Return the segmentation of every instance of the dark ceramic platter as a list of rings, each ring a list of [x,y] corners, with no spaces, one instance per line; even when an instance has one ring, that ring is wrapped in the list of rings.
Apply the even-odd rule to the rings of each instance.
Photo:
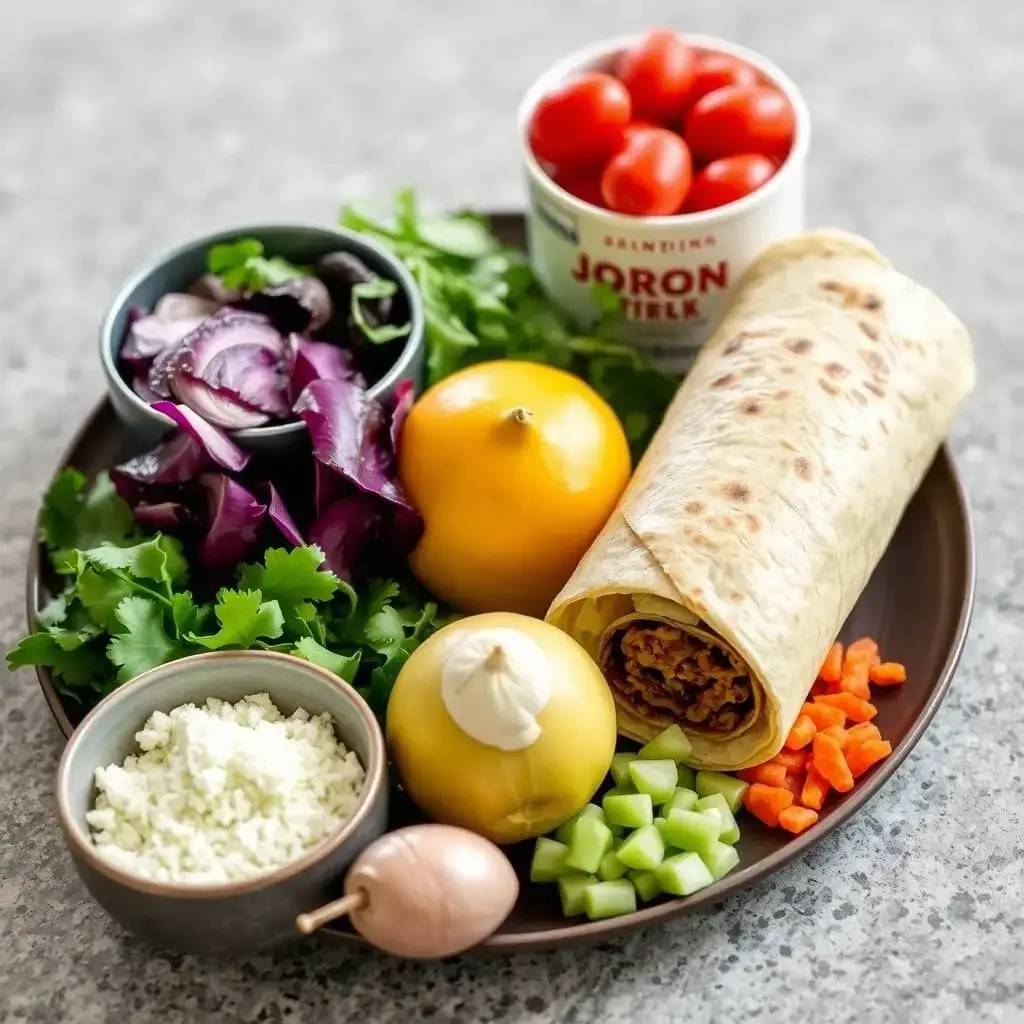
[[[845,641],[867,633],[877,638],[886,657],[907,664],[908,683],[878,697],[878,725],[896,749],[851,792],[832,803],[819,824],[799,837],[766,828],[747,814],[741,819],[740,868],[720,882],[688,898],[660,901],[629,916],[592,923],[563,919],[554,886],[534,886],[526,882],[531,843],[508,850],[523,880],[521,896],[510,918],[485,946],[502,950],[535,950],[621,934],[717,901],[769,876],[790,860],[806,852],[863,806],[889,779],[922,736],[949,687],[965,641],[972,609],[975,575],[973,538],[966,500],[949,452],[943,447],[908,508],[894,538],[841,633]],[[91,477],[125,457],[121,429],[110,405],[104,401],[87,420],[61,461],[61,467],[72,465]],[[62,732],[68,737],[84,712],[55,691],[48,671],[38,671],[42,691]],[[27,590],[29,624],[47,596],[39,546],[34,544],[29,557]],[[523,243],[522,217],[503,215],[494,218],[494,226],[510,243]],[[362,939],[348,930],[328,927],[320,934],[337,942],[362,943]],[[392,823],[396,826],[416,820],[413,809],[399,805],[393,808]]]

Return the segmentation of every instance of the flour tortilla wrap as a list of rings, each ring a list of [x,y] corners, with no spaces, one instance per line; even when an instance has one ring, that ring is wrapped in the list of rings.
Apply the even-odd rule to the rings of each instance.
[[[617,701],[621,734],[645,741],[676,720],[693,742],[693,764],[727,771],[758,763],[779,752],[829,648],[876,566],[975,378],[970,340],[964,326],[934,294],[898,273],[869,242],[842,232],[814,231],[768,248],[741,282],[733,304],[680,389],[617,509],[553,604],[547,619],[574,636],[603,667]]]

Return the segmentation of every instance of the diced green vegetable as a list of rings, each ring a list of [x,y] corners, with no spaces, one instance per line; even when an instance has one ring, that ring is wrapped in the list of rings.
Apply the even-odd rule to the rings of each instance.
[[[658,805],[663,803],[671,797],[677,785],[678,774],[675,762],[668,759],[660,760],[637,760],[630,763],[629,772],[633,784],[638,792],[649,794],[654,804]]]
[[[564,863],[565,867],[591,874],[596,872],[605,853],[610,849],[613,837],[609,828],[603,821],[593,816],[585,816],[578,819],[573,830],[572,837]]]
[[[665,838],[665,827],[667,824],[667,818],[660,816],[655,816],[652,823],[661,833],[664,841]]]
[[[626,878],[613,881],[598,882],[587,886],[584,891],[584,904],[587,917],[591,920],[598,920],[635,912],[636,908],[636,889]]]
[[[662,889],[653,871],[630,871],[627,876],[634,887],[640,899],[645,902],[649,902],[661,893]]]
[[[629,772],[629,764],[638,757],[635,753],[616,753],[612,759],[609,771],[614,781],[616,788],[623,792],[633,791],[633,786]]]
[[[560,899],[564,916],[569,917],[579,915],[585,912],[584,897],[585,888],[597,881],[594,875],[571,871],[560,875],[557,881]]]
[[[655,870],[655,876],[663,891],[682,896],[689,895],[713,883],[714,878],[698,853],[687,852],[672,856],[663,861]]]
[[[653,803],[650,795],[645,793],[625,794],[614,794],[610,792],[605,795],[602,805],[606,821],[610,824],[623,826],[627,828],[637,828],[653,823]]]
[[[618,859],[629,868],[640,870],[652,870],[664,859],[665,845],[661,831],[653,824],[636,829],[625,839],[617,852]]]
[[[662,807],[663,814],[667,817],[671,810],[695,810],[699,799],[695,791],[681,787],[677,787],[670,798],[666,802]]]
[[[731,845],[735,844],[740,839],[740,831],[735,818],[724,795],[719,791],[697,801],[695,809],[701,812],[711,809],[717,810],[722,820],[721,832],[718,838],[721,842]]]
[[[565,859],[568,852],[567,844],[545,837],[539,837],[536,842],[530,870],[530,880],[535,883],[552,882],[565,871]]]
[[[603,881],[611,881],[624,877],[628,869],[626,865],[621,861],[614,850],[610,850],[602,858],[597,871],[598,877]]]
[[[712,843],[718,840],[720,829],[720,819],[692,811],[674,810],[668,816],[665,831],[666,838],[669,844],[682,850],[699,852],[707,848]]]
[[[639,758],[649,760],[671,759],[675,762],[683,762],[691,756],[692,750],[691,743],[679,725],[673,723],[639,750]]]
[[[749,785],[736,777],[722,773],[702,770],[697,773],[695,784],[696,791],[700,797],[706,797],[714,793],[721,793],[726,800],[731,811],[735,814],[741,805],[742,798]]]
[[[678,772],[679,777],[678,786],[695,792],[696,786],[696,769],[685,765],[678,765]]]
[[[739,862],[739,855],[733,846],[720,842],[715,842],[699,854],[702,860],[716,881],[722,878],[737,866]]]
[[[588,803],[580,811],[573,815],[555,830],[555,839],[567,845],[571,843],[573,828],[577,820],[581,817],[595,817],[603,821],[603,813],[601,807],[592,803]]]

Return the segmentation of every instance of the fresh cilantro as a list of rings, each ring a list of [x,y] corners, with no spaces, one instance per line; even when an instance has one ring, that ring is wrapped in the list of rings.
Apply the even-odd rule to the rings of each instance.
[[[115,674],[101,647],[91,644],[80,647],[72,652],[66,652],[48,632],[40,632],[27,635],[13,648],[8,651],[6,657],[8,668],[12,670],[27,666],[39,666],[50,670],[60,691],[71,696],[79,689],[90,689],[102,694],[116,683]]]
[[[107,655],[110,661],[119,667],[118,680],[125,681],[175,658],[182,653],[176,644],[167,634],[164,622],[164,613],[159,603],[149,598],[134,596],[123,599],[116,608],[116,616],[122,628],[111,640],[107,648]]]
[[[400,326],[390,324],[372,325],[366,319],[362,306],[363,300],[372,300],[392,297],[398,289],[395,281],[378,278],[373,280],[354,284],[351,290],[350,311],[352,319],[369,341],[380,344],[408,335],[411,329],[411,322]]]
[[[189,634],[188,640],[210,650],[229,648],[249,648],[260,638],[274,639],[281,636],[284,624],[282,612],[277,601],[264,601],[260,590],[237,591],[224,589],[220,591],[214,609],[214,613],[221,627],[217,633],[209,636]]]
[[[265,552],[263,564],[247,565],[242,568],[240,575],[240,588],[247,590],[259,590],[266,600],[278,600],[282,608],[307,601],[322,602],[330,600],[343,582],[331,571],[323,567],[325,553],[315,545],[290,549],[270,549]]]
[[[66,468],[52,482],[44,497],[40,521],[41,540],[57,561],[60,557],[59,552],[66,549],[87,548],[102,542],[114,545],[123,543],[133,533],[133,521],[130,508],[117,494],[107,474],[99,474],[91,488],[86,489],[86,477],[76,469]]]
[[[332,672],[348,683],[354,682],[361,660],[361,651],[357,649],[353,654],[346,655],[333,652],[310,637],[304,637],[295,644],[294,655],[326,669]]]
[[[588,381],[610,404],[626,427],[634,457],[639,457],[651,439],[679,382],[658,370],[637,349],[614,341],[622,316],[620,299],[608,286],[597,286],[594,295],[598,318],[584,337],[572,319],[546,295],[522,251],[502,245],[479,217],[468,213],[439,218],[422,216],[412,190],[404,190],[396,196],[394,221],[378,220],[361,207],[346,206],[341,213],[341,223],[375,238],[403,260],[420,288],[424,306],[428,383],[433,383],[473,363],[503,358],[542,362],[569,370]]]
[[[218,277],[228,290],[257,291],[263,288],[276,286],[309,273],[309,268],[301,268],[280,257],[265,257],[263,243],[254,238],[242,238],[233,242],[217,244],[211,247],[207,255],[207,270]]]

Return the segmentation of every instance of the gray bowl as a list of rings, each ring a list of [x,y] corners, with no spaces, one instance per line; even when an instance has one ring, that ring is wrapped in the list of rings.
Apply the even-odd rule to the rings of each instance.
[[[413,278],[402,262],[369,238],[340,228],[305,225],[243,225],[194,239],[157,258],[124,283],[104,319],[99,336],[100,357],[112,405],[126,429],[131,446],[137,450],[150,447],[173,427],[172,421],[153,409],[135,393],[120,369],[118,355],[128,327],[130,312],[134,307],[151,308],[163,294],[185,290],[206,271],[206,254],[212,245],[249,236],[262,241],[268,254],[281,256],[300,264],[314,263],[328,252],[342,250],[354,253],[381,276],[396,281],[409,309],[411,328],[390,369],[368,389],[370,396],[387,403],[401,379],[412,379],[418,388],[422,382],[424,314],[420,294]],[[230,435],[240,445],[258,453],[281,454],[300,444],[306,428],[301,421],[236,430]]]
[[[274,652],[238,651],[198,655],[162,665],[121,686],[94,708],[74,733],[61,758],[55,785],[59,819],[78,873],[95,899],[124,927],[152,945],[183,952],[222,953],[246,952],[275,946],[299,937],[295,924],[297,915],[317,908],[337,896],[341,874],[357,855],[386,829],[388,802],[386,753],[382,733],[369,707],[352,688],[321,667]],[[210,696],[233,701],[257,692],[267,692],[285,715],[301,707],[312,713],[330,712],[342,743],[357,754],[367,773],[354,815],[335,832],[294,861],[265,874],[234,883],[188,884],[157,882],[128,873],[99,856],[90,839],[85,815],[95,802],[95,768],[117,763],[138,749],[133,737],[154,710],[168,711],[186,702],[201,703]]]

